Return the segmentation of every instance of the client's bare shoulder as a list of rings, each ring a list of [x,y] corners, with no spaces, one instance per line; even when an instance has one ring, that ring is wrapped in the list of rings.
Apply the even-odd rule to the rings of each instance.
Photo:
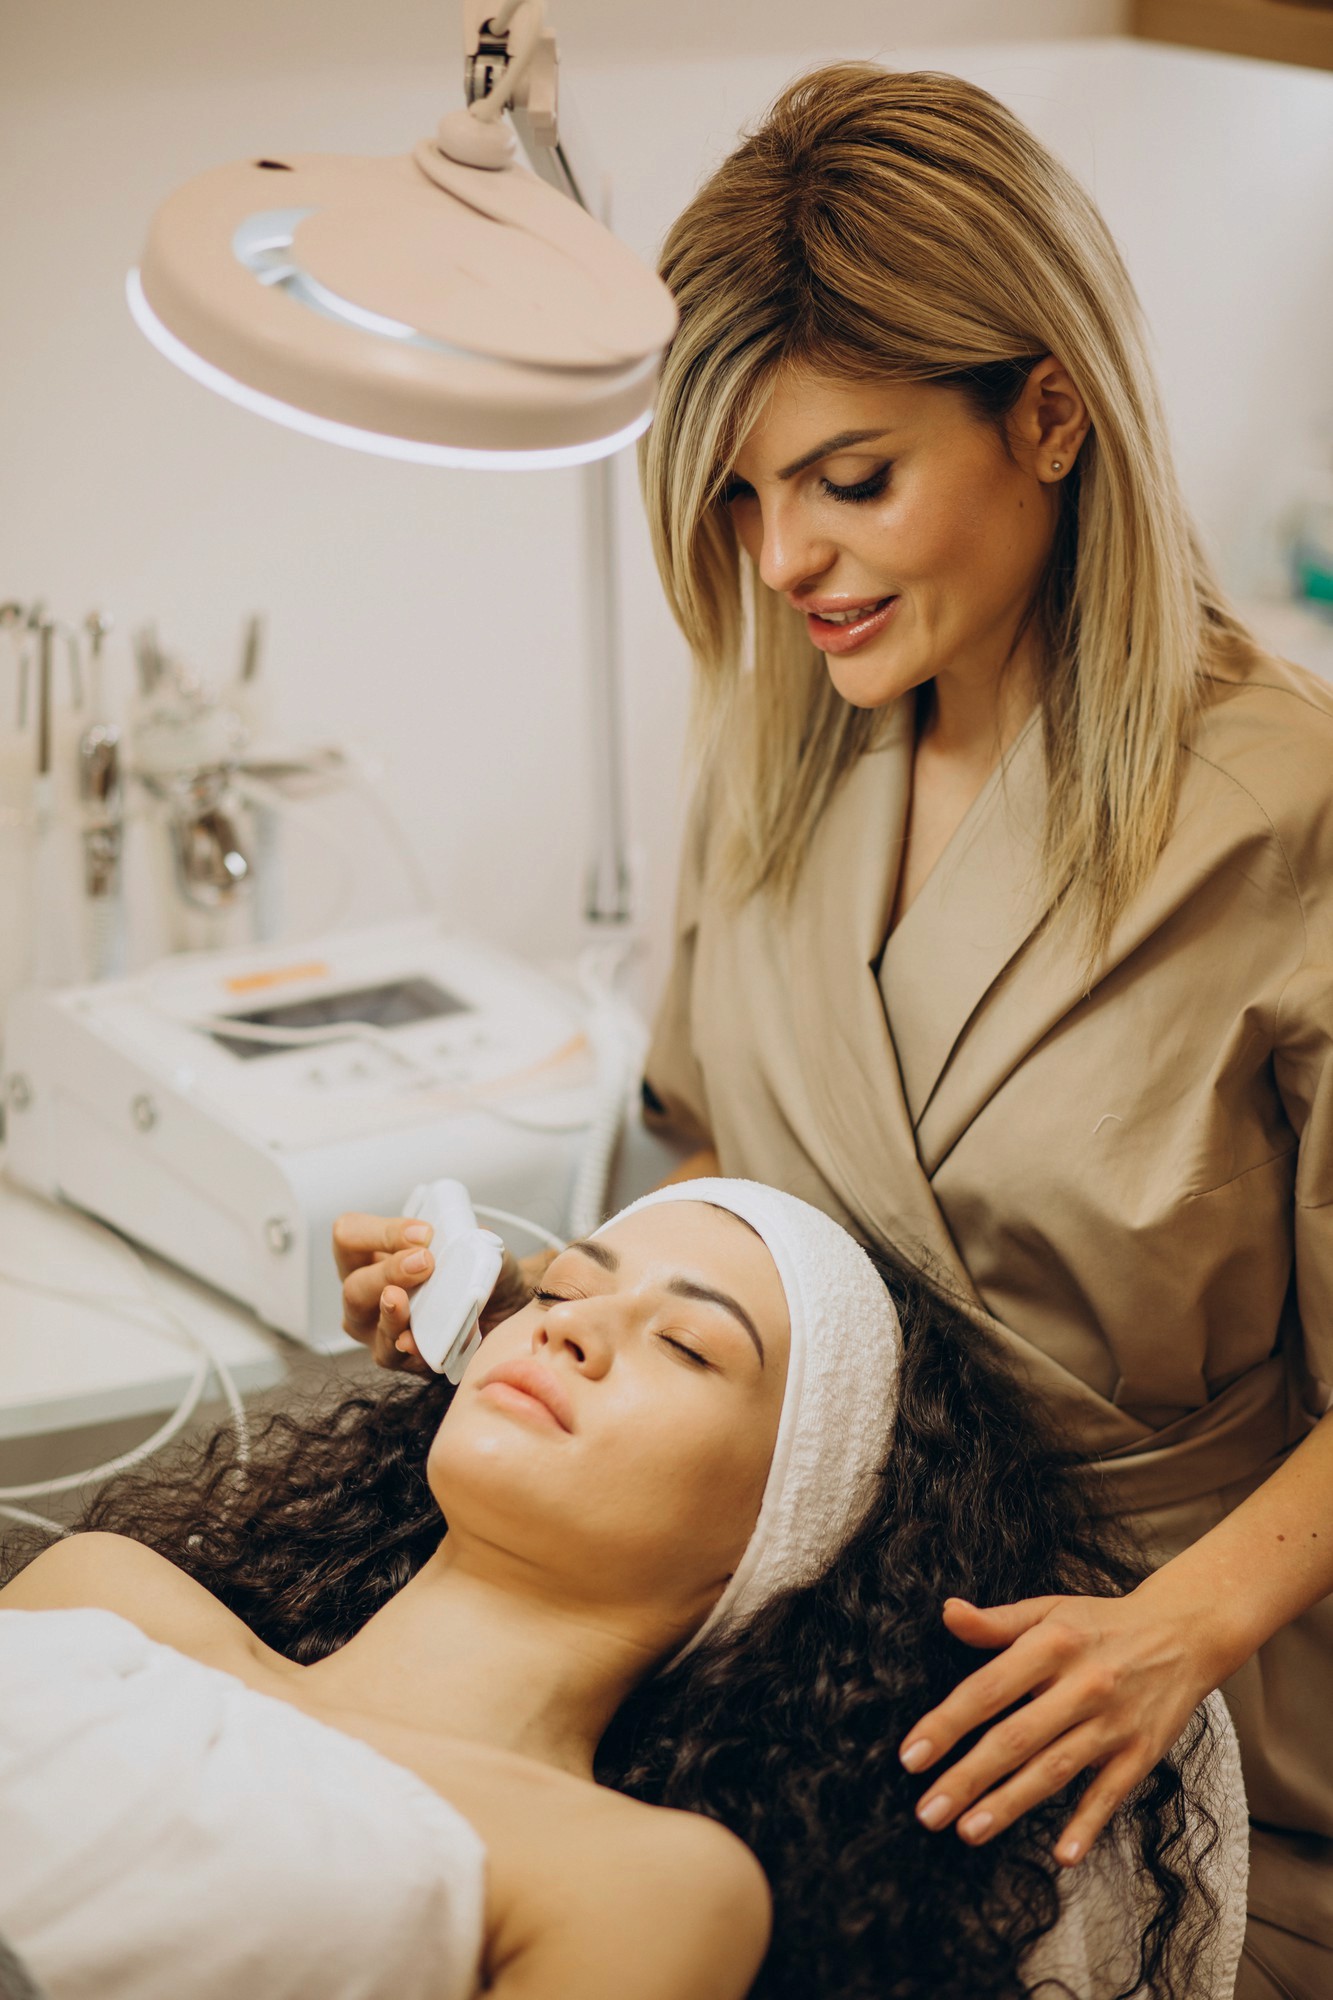
[[[229,1668],[244,1655],[253,1655],[258,1643],[245,1625],[210,1592],[165,1557],[122,1535],[93,1532],[68,1536],[45,1549],[0,1592],[0,1610],[100,1609],[117,1613],[138,1627],[148,1638],[204,1661]]]
[[[509,1849],[522,1875],[497,1909],[488,1969],[497,2000],[538,2000],[577,1992],[582,2000],[679,2000],[742,2000],[758,1972],[770,1939],[771,1901],[767,1880],[750,1850],[720,1825],[699,1815],[648,1806],[604,1789],[571,1782],[557,1812],[540,1807],[530,1820],[532,1840]]]

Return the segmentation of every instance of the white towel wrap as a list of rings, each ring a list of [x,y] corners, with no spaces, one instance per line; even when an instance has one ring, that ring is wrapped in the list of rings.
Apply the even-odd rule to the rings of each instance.
[[[667,1201],[701,1202],[730,1211],[752,1226],[771,1253],[785,1292],[790,1318],[790,1356],[776,1444],[756,1526],[743,1557],[709,1617],[676,1659],[684,1658],[703,1638],[741,1625],[775,1594],[813,1581],[825,1570],[867,1516],[889,1445],[896,1405],[902,1342],[898,1317],[888,1290],[865,1251],[829,1216],[794,1196],[753,1181],[715,1178],[671,1184],[640,1199],[613,1221]]]

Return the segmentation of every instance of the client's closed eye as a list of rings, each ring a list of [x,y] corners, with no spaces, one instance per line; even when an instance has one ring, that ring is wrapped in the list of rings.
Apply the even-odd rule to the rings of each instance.
[[[690,1362],[703,1369],[713,1369],[714,1365],[707,1356],[672,1334],[665,1333],[660,1336],[663,1343],[683,1356]]]

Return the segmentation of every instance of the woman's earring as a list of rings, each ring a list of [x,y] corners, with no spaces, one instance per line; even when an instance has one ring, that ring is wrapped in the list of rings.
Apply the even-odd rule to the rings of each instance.
[[[1051,460],[1051,471],[1058,474],[1063,468],[1063,462],[1058,459]]]

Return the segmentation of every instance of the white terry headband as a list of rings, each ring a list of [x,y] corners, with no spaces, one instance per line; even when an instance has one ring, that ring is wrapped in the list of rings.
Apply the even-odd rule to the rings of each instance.
[[[777,1438],[756,1527],[737,1567],[711,1614],[677,1658],[684,1658],[705,1636],[734,1629],[781,1591],[811,1582],[825,1571],[866,1517],[887,1451],[897,1400],[902,1345],[900,1323],[888,1290],[865,1251],[830,1217],[794,1196],[756,1182],[733,1179],[701,1179],[662,1187],[623,1210],[612,1222],[668,1201],[702,1202],[730,1211],[751,1225],[770,1250],[785,1292],[790,1318],[790,1356]]]

